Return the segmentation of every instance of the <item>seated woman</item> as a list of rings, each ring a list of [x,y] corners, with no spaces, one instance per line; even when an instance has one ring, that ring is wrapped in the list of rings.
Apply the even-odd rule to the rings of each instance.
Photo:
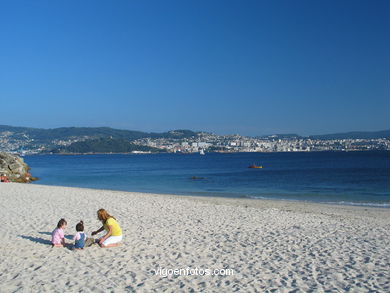
[[[119,246],[122,239],[122,232],[121,228],[115,218],[108,213],[105,209],[99,209],[97,212],[97,216],[100,221],[102,222],[103,226],[96,231],[92,232],[92,235],[96,235],[104,230],[106,231],[106,233],[103,237],[99,238],[99,244],[102,248]]]

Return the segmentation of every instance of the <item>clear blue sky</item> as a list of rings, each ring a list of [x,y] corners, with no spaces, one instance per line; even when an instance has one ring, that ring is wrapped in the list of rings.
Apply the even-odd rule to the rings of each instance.
[[[265,1],[229,0],[211,1],[147,1],[37,1],[0,0],[0,124],[48,128],[67,126],[101,126],[146,131],[164,131],[174,129],[204,130],[221,134],[234,133],[249,135],[280,133],[316,134],[360,130],[381,130],[390,128],[390,1]]]

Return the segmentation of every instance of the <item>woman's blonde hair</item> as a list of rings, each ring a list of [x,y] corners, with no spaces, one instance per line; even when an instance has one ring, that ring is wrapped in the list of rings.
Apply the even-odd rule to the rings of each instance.
[[[100,209],[97,211],[98,219],[104,223],[110,218],[112,218],[116,219],[108,213],[105,209]]]

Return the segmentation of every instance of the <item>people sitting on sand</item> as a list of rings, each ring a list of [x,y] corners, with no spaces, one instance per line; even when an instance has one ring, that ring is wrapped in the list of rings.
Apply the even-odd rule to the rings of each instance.
[[[98,239],[98,241],[99,245],[103,248],[112,247],[118,246],[122,240],[122,231],[120,226],[116,219],[112,216],[104,209],[99,209],[97,212],[97,216],[100,221],[102,222],[103,226],[96,231],[92,232],[92,235],[96,235],[104,230],[106,231],[106,234],[102,237]]]
[[[57,225],[57,228],[53,230],[52,234],[52,238],[51,242],[53,247],[65,247],[66,243],[65,242],[64,233],[64,229],[65,229],[67,225],[67,222],[64,218],[60,219]]]
[[[76,226],[76,233],[73,239],[75,241],[74,245],[74,249],[79,250],[84,248],[86,241],[87,237],[85,233],[84,232],[84,225],[83,221],[80,221]]]

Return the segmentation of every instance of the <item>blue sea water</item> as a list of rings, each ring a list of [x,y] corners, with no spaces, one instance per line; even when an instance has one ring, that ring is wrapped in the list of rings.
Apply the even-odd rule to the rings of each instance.
[[[296,200],[390,207],[390,152],[311,152],[307,153],[234,153],[230,154],[208,153],[203,156],[196,154],[152,154],[138,155],[130,154],[94,155],[44,155],[24,156],[25,161],[30,165],[32,174],[40,178],[37,184],[54,185],[130,191],[190,195],[279,199]],[[262,165],[264,169],[248,169],[252,163]],[[194,180],[193,176],[204,178]]]

